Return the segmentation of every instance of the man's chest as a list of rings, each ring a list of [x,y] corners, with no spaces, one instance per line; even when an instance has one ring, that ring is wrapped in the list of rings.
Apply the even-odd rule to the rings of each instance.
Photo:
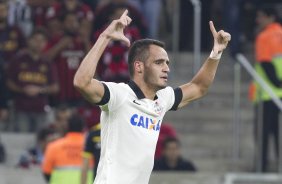
[[[157,100],[151,101],[153,100],[144,99],[128,98],[126,101],[125,105],[118,109],[123,119],[121,123],[124,123],[127,128],[133,129],[133,131],[144,131],[148,133],[149,132],[159,132],[160,130],[162,120],[165,113],[164,110],[165,109],[163,104],[162,104]]]

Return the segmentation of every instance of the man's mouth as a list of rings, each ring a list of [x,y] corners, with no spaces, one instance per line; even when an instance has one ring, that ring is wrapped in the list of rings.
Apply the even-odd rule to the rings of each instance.
[[[166,81],[168,80],[168,77],[166,76],[162,76],[164,77],[160,77]]]

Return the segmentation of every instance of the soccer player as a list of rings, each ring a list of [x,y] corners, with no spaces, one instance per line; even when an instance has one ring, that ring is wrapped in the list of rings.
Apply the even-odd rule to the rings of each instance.
[[[221,54],[226,47],[231,38],[230,34],[222,30],[217,33],[212,22],[210,22],[210,28],[214,38],[214,46],[209,58],[205,62],[200,70],[191,81],[175,89],[167,86],[170,61],[164,47],[163,43],[155,40],[147,39],[136,41],[131,47],[129,53],[129,72],[132,80],[127,84],[123,83],[103,82],[93,79],[99,59],[109,42],[115,40],[120,40],[125,42],[129,47],[130,43],[129,40],[123,33],[124,28],[131,22],[131,18],[127,14],[127,9],[118,20],[114,20],[105,30],[85,57],[77,71],[74,80],[74,85],[82,94],[87,99],[91,102],[100,106],[102,110],[101,119],[101,155],[96,178],[93,184],[147,184],[153,167],[155,149],[162,120],[166,112],[170,110],[175,110],[184,106],[193,100],[200,98],[206,93],[214,78]]]

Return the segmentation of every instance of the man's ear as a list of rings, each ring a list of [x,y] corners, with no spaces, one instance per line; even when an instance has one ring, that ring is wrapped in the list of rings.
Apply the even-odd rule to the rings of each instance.
[[[138,73],[142,73],[144,68],[144,63],[140,61],[135,61],[134,64],[134,68],[137,74]]]

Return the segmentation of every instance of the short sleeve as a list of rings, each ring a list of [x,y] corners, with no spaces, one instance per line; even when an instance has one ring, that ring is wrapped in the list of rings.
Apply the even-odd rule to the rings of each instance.
[[[109,98],[108,102],[105,105],[101,106],[101,109],[105,111],[113,111],[120,107],[123,103],[127,97],[128,91],[126,88],[126,84],[122,83],[105,82],[102,84],[105,84],[108,89],[109,93]]]
[[[42,164],[42,169],[43,173],[47,174],[51,174],[53,170],[54,164],[54,159],[53,155],[57,155],[54,152],[54,150],[52,144],[52,143],[48,145],[46,150]]]
[[[176,88],[174,89],[171,87],[166,87],[166,88],[159,91],[157,93],[158,98],[160,98],[160,100],[164,102],[165,109],[166,111],[173,110],[177,110],[178,106],[182,99],[182,92],[180,88]]]

